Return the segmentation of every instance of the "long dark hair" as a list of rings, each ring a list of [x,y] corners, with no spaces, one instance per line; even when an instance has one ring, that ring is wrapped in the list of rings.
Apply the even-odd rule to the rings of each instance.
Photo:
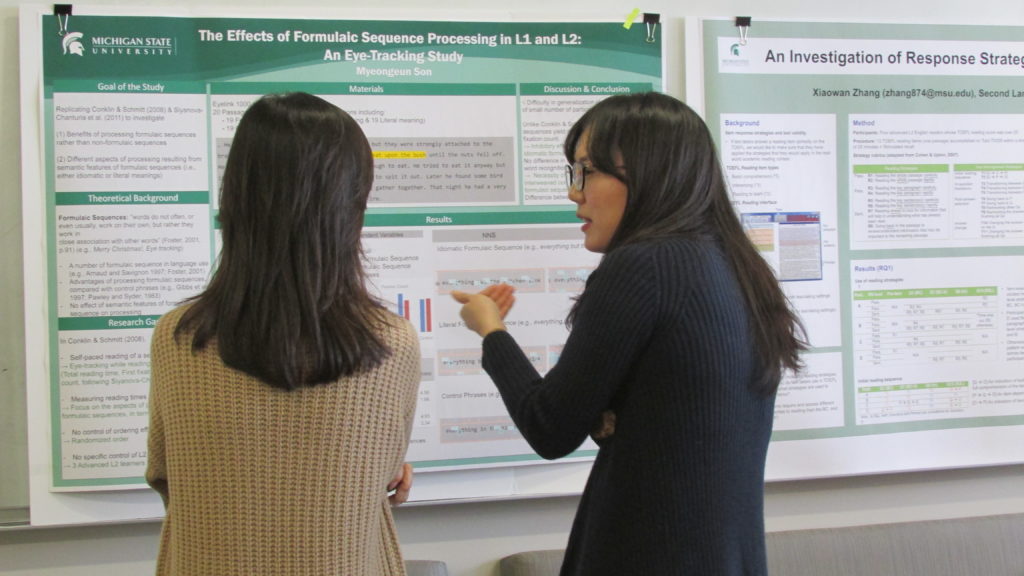
[[[214,338],[224,364],[245,372],[273,386],[288,389],[328,382],[376,366],[390,353],[378,330],[384,320],[383,307],[366,291],[360,235],[369,192],[373,182],[373,157],[368,141],[357,123],[344,110],[306,92],[264,96],[249,107],[240,121],[231,146],[222,181],[219,213],[223,242],[218,266],[207,288],[193,299],[174,332],[178,338],[192,331],[192,350],[201,350]]]
[[[802,365],[798,354],[806,348],[804,328],[789,304],[772,270],[746,235],[731,203],[713,139],[704,121],[684,103],[664,93],[644,93],[612,96],[594,105],[570,129],[564,143],[564,153],[570,164],[574,161],[577,144],[584,132],[588,133],[588,157],[596,169],[621,179],[627,188],[627,202],[622,219],[608,246],[607,253],[623,245],[656,238],[710,236],[720,244],[730,261],[750,310],[761,371],[753,387],[767,394],[775,393],[783,370],[798,370]],[[569,315],[570,324],[579,305],[579,299]]]

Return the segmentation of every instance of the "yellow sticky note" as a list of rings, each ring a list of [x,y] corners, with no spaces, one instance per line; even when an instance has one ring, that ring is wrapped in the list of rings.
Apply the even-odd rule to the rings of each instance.
[[[623,25],[626,30],[630,29],[633,23],[633,22],[640,13],[640,8],[634,8],[632,12],[628,16],[626,20]]]

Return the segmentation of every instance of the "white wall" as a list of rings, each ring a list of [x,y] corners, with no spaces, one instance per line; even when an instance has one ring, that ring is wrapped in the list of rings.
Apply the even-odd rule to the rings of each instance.
[[[773,483],[767,487],[766,521],[769,531],[1024,512],[1024,465]],[[453,576],[496,576],[499,557],[519,550],[564,547],[577,497],[404,507],[395,512],[406,557],[446,560]],[[5,408],[24,405],[24,339],[22,333],[21,212],[18,61],[18,0],[0,0],[0,248],[0,462],[25,461],[25,416]],[[143,523],[83,527],[0,530],[0,573],[11,576],[131,576],[152,573],[160,524]],[[682,30],[681,18],[747,15],[754,17],[753,35],[759,18],[859,21],[867,20],[962,24],[1000,24],[1024,26],[1024,3],[1019,0],[978,0],[969,4],[923,0],[864,0],[857,2],[806,0],[775,0],[769,8],[763,0],[653,0],[638,7],[649,12],[659,12],[672,34]],[[377,17],[414,10],[420,18],[424,6],[502,18],[509,3],[495,0],[374,1]],[[609,0],[565,0],[557,5],[557,16],[586,18],[594,14],[627,14],[635,5]],[[364,9],[364,0],[296,0],[293,5],[321,9],[322,17],[351,18],[350,9]],[[671,76],[665,90],[682,97],[682,58],[678,42],[672,42],[666,60]],[[0,522],[5,504],[27,501],[27,484],[7,481],[0,486]],[[516,14],[549,15],[554,5],[548,0],[516,0]],[[245,7],[258,4],[255,0],[220,0],[219,5]],[[174,6],[206,6],[206,0],[187,0]],[[122,1],[108,5],[138,6],[142,3]],[[279,2],[264,2],[269,7],[280,6]]]
[[[768,485],[766,516],[768,531],[961,517],[1024,512],[1024,465],[991,468],[936,471],[904,474],[778,483]],[[497,560],[504,555],[528,549],[563,548],[578,498],[552,498],[510,501],[416,506],[397,509],[396,514],[404,554],[408,557],[445,560],[453,576],[497,576]],[[153,573],[160,524],[146,523],[64,528],[39,528],[0,532],[0,572],[6,576],[135,576]]]

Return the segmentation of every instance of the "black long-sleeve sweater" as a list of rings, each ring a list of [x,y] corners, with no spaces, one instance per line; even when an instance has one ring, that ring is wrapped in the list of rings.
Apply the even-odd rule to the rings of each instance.
[[[495,382],[516,425],[536,452],[547,459],[568,455],[580,445],[607,408],[616,412],[615,435],[602,442],[574,521],[561,574],[565,576],[766,575],[763,512],[764,463],[772,425],[774,398],[751,391],[756,365],[748,309],[731,268],[720,248],[710,239],[670,239],[623,246],[607,254],[588,280],[572,330],[557,363],[542,379],[509,333],[501,331],[488,335],[483,342],[483,366]]]

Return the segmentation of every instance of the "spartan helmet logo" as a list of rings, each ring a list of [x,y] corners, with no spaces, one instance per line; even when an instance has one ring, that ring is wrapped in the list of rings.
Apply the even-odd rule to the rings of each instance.
[[[80,40],[83,37],[83,33],[79,32],[70,32],[64,36],[62,41],[63,45],[63,53],[66,55],[70,53],[79,55],[80,56],[84,56],[84,47]]]

